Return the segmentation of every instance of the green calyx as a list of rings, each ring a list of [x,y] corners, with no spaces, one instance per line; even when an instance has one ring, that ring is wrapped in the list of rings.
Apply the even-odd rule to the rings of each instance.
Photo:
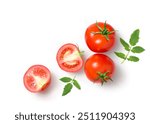
[[[114,81],[106,74],[110,73],[108,71],[107,72],[101,73],[102,72],[97,72],[98,76],[96,80],[99,80],[100,78],[102,85],[105,83],[107,83],[108,80]]]
[[[92,32],[94,35],[99,34],[103,35],[108,41],[109,39],[108,35],[109,35],[115,32],[116,31],[108,31],[106,27],[106,21],[105,21],[103,30],[98,24],[96,20],[96,27],[100,30],[97,32]]]

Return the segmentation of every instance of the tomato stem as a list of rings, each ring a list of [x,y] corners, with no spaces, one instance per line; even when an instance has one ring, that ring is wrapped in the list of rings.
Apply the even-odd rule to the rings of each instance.
[[[114,81],[109,77],[111,76],[108,76],[109,71],[102,73],[101,72],[97,72],[98,76],[96,80],[99,80],[100,79],[103,86],[103,83],[107,83],[107,79],[108,80]]]
[[[76,75],[75,75],[72,80],[73,81],[76,77]]]
[[[127,53],[125,57],[121,63],[122,65],[128,57],[131,51],[132,47],[130,47],[130,49]]]
[[[97,20],[96,23],[96,25],[98,29],[102,32],[103,30],[98,24]]]
[[[84,55],[84,51],[79,51],[79,55],[82,57]]]
[[[115,32],[116,31],[108,31],[106,25],[106,21],[105,21],[103,30],[100,26],[99,27],[97,20],[96,23],[96,27],[100,30],[97,32],[90,32],[94,34],[94,35],[98,34],[102,34],[108,41],[109,39],[108,35],[109,35]]]
[[[85,51],[80,51],[79,45],[77,43],[76,45],[78,49],[78,53],[81,58],[83,56]]]

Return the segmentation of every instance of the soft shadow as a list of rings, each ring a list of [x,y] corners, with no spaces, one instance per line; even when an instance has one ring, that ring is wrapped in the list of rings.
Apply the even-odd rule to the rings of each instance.
[[[114,74],[112,78],[114,80],[112,82],[110,81],[104,84],[103,86],[108,88],[112,88],[112,87],[116,88],[122,85],[122,82],[124,82],[125,77],[126,79],[125,75],[126,75],[123,70],[120,66],[121,65],[117,65],[116,63],[116,69]]]
[[[56,77],[55,73],[51,72],[51,82],[47,89],[46,89],[38,94],[37,93],[38,97],[44,97],[42,96],[47,97],[48,97],[55,92],[53,91],[56,91],[57,87],[57,82],[59,82],[55,79],[57,79],[57,75]]]
[[[126,80],[126,74],[125,74],[121,64],[116,61],[117,62],[113,61],[115,62],[115,72],[113,77],[113,81],[111,82],[110,80],[108,83],[104,84],[104,87],[109,87],[107,88],[112,87],[110,88],[115,87],[119,87],[122,83],[122,81],[123,83],[125,78]],[[122,49],[122,44],[121,46],[120,39],[121,35],[118,30],[116,33],[116,44],[115,44],[113,49],[108,52],[107,53],[108,57],[110,55],[113,60],[114,60],[115,54],[113,53],[116,51],[120,51],[118,50]],[[115,58],[115,59],[119,59],[117,58]]]
[[[121,35],[119,31],[116,31],[116,43],[113,49],[114,51],[117,50],[122,49],[122,44],[121,46],[120,39]]]

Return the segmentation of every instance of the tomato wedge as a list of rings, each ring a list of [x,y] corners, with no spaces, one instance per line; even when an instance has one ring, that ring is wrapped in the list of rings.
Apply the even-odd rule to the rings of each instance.
[[[28,91],[29,90],[31,92],[39,92],[44,90],[49,86],[51,79],[51,74],[48,68],[42,65],[34,65],[32,66],[28,69],[24,75],[23,81],[24,79],[24,85]]]
[[[76,45],[69,43],[67,44],[65,44],[58,50],[57,55],[56,57],[57,61],[58,64],[61,69],[67,72],[76,72],[80,70],[82,68],[83,64],[83,60],[81,56],[81,53],[79,49]]]

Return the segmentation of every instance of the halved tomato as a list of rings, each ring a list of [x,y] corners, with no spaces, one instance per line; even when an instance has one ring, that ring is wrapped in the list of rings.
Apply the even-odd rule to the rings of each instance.
[[[81,56],[81,53],[79,49],[76,45],[69,43],[67,44],[65,44],[58,50],[56,60],[57,58],[57,62],[60,68],[65,71],[70,72],[75,72],[79,71],[82,68],[83,64],[83,60]]]
[[[32,66],[28,69],[24,75],[23,81],[24,79],[24,84],[27,90],[29,90],[31,92],[38,92],[42,91],[46,89],[50,83],[51,79],[51,74],[48,68],[42,65],[34,65]]]

